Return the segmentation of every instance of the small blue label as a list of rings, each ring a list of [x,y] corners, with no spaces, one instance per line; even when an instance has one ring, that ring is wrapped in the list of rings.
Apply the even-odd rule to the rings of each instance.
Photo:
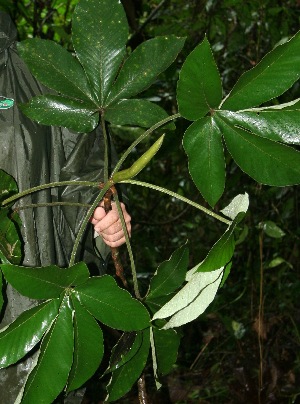
[[[14,99],[8,98],[1,96],[0,97],[0,109],[8,109],[13,107],[14,103]]]

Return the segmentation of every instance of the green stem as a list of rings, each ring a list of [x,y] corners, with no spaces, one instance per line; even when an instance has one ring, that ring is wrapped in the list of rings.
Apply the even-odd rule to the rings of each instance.
[[[35,192],[45,189],[55,187],[72,185],[76,185],[94,187],[99,187],[99,183],[97,182],[81,181],[64,181],[60,182],[56,182],[45,184],[40,185],[23,191],[16,194],[2,201],[1,205],[4,206],[16,200]]]
[[[122,181],[119,183],[124,183],[141,186],[156,190],[157,191],[167,194],[170,196],[180,200],[198,209],[220,221],[228,225],[229,225],[233,222],[231,221],[226,219],[212,211],[178,194],[174,192],[169,190],[149,183],[133,180],[125,180],[127,181]]]
[[[138,286],[137,274],[134,259],[132,250],[127,229],[119,199],[117,194],[114,194],[114,200],[115,200],[118,212],[122,225],[122,226],[124,233],[126,242],[126,246],[128,251],[129,256],[131,265],[131,271],[132,273],[134,290],[136,298],[140,300],[142,299],[140,293]]]
[[[75,261],[77,252],[80,242],[81,239],[83,235],[87,225],[95,209],[103,198],[107,190],[113,185],[109,181],[104,184],[103,188],[95,200],[90,207],[85,216],[80,226],[80,228],[76,237],[71,254],[69,266],[70,267],[75,264]]]
[[[53,202],[51,203],[45,203],[29,204],[27,205],[14,207],[14,211],[18,211],[31,208],[47,207],[60,206],[68,206],[77,207],[88,208],[92,205],[88,204],[79,203],[67,202]]]
[[[108,180],[108,167],[109,163],[108,154],[108,137],[106,129],[105,120],[103,115],[101,115],[101,125],[103,134],[104,142],[104,182],[105,184]]]
[[[182,116],[178,113],[177,113],[162,120],[158,122],[146,131],[134,141],[124,153],[119,160],[114,169],[112,173],[112,175],[116,173],[124,162],[125,160],[134,148],[143,140],[155,130],[161,126]]]

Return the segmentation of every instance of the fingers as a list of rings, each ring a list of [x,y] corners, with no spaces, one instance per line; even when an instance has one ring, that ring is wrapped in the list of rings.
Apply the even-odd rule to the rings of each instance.
[[[116,204],[112,202],[112,210],[105,214],[104,208],[100,207],[96,208],[91,222],[94,226],[95,231],[100,235],[101,235],[105,243],[111,247],[118,247],[125,243],[126,239],[122,228],[122,224],[117,210]],[[121,202],[121,206],[129,237],[131,234],[131,218],[126,209],[125,205]]]

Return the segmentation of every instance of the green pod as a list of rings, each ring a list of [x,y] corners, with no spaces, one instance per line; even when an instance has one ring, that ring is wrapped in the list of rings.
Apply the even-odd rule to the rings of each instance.
[[[160,148],[163,142],[164,138],[164,134],[141,156],[141,157],[133,163],[131,167],[128,168],[118,172],[113,175],[112,178],[113,183],[117,183],[123,181],[128,180],[134,177],[145,167],[158,151]]]

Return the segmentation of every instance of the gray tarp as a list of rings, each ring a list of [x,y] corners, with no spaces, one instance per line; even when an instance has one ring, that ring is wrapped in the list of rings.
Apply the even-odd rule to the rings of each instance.
[[[90,134],[76,134],[64,129],[43,126],[33,122],[23,115],[18,108],[18,103],[26,102],[32,97],[40,94],[43,90],[30,73],[16,52],[16,30],[9,16],[0,11],[0,96],[14,99],[15,103],[12,108],[0,110],[0,167],[15,178],[20,190],[24,190],[45,183],[62,180],[75,179],[95,181],[101,181],[103,149],[100,136],[95,132]],[[51,264],[66,266],[71,252],[74,237],[84,213],[82,209],[70,207],[44,207],[19,210],[23,226],[21,230],[24,242],[24,266],[43,266]],[[19,207],[29,204],[53,202],[59,200],[90,203],[98,190],[94,188],[54,188],[32,194],[18,202]],[[14,402],[17,394],[22,386],[32,360],[30,359],[18,365],[0,371],[0,403],[10,404]],[[32,306],[33,302],[21,296],[9,286],[7,292],[8,302],[1,323],[1,328],[12,321],[24,310]],[[92,227],[87,232],[83,247],[85,262],[94,264],[101,273],[104,269],[102,261],[94,255]]]

